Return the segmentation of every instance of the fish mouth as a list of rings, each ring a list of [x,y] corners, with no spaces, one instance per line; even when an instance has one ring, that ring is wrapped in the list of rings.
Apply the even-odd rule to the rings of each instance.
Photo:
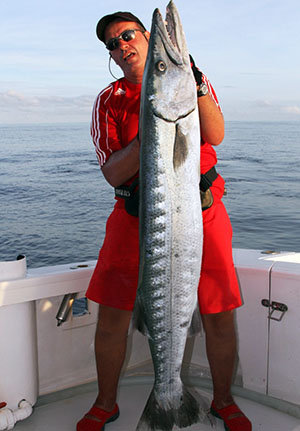
[[[175,5],[172,0],[171,0],[167,6],[166,11],[166,16],[165,21],[163,18],[158,8],[155,10],[154,15],[156,19],[157,28],[167,53],[172,62],[178,65],[182,65],[187,63],[187,59],[186,56],[188,51],[185,42],[185,38],[178,11]]]
[[[190,115],[197,108],[196,89],[195,83],[192,73],[189,56],[184,33],[179,14],[172,0],[171,0],[166,9],[166,19],[164,20],[158,8],[153,13],[152,24],[147,58],[144,75],[143,82],[148,82],[147,89],[147,96],[151,106],[152,112],[155,116],[168,122],[173,123]]]

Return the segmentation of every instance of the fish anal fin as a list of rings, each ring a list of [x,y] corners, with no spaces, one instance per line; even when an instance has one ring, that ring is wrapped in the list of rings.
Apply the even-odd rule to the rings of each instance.
[[[191,324],[188,331],[188,337],[191,337],[196,335],[202,332],[202,321],[199,306],[197,302],[197,305],[195,309],[191,320]]]
[[[143,310],[143,307],[140,301],[139,302],[139,298],[137,295],[133,311],[133,313],[131,321],[131,325],[133,329],[136,329],[144,335],[148,337],[149,337],[149,334],[145,319],[145,314]]]

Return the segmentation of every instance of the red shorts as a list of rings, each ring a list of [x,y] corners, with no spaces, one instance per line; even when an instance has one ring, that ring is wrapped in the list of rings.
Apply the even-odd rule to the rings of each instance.
[[[105,239],[93,274],[86,294],[88,298],[100,304],[125,310],[132,310],[134,306],[138,281],[139,251],[139,241],[138,218],[128,215],[124,207],[124,201],[120,200],[116,204],[107,222]],[[203,212],[203,224],[204,236],[202,266],[198,292],[200,312],[204,314],[216,313],[233,309],[242,305],[239,287],[235,272],[232,255],[232,230],[229,218],[221,199],[220,187],[212,187],[214,201],[213,206]]]

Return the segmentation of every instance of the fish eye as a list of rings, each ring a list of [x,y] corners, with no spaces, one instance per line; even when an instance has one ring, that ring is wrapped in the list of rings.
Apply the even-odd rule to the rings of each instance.
[[[156,63],[156,67],[159,72],[164,72],[166,69],[167,68],[165,63],[161,60],[160,60]]]

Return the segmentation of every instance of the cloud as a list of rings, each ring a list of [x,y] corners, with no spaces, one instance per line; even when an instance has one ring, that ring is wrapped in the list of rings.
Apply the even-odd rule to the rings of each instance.
[[[83,95],[70,97],[71,96],[35,96],[25,95],[12,90],[10,90],[0,94],[0,108],[13,108],[24,109],[22,108],[31,109],[37,108],[39,109],[43,108],[46,109],[54,106],[58,108],[70,108],[74,107],[79,109],[83,109],[90,108],[94,100],[94,96]]]
[[[289,104],[291,105],[286,105],[281,102],[272,101],[268,100],[258,100],[254,103],[256,107],[261,108],[272,109],[285,114],[289,114],[300,115],[300,106],[295,104],[295,105]]]
[[[9,109],[10,107],[13,108],[27,106],[37,106],[39,105],[39,101],[37,97],[32,97],[26,96],[20,93],[18,93],[12,90],[2,93],[0,93],[0,108],[4,108]]]
[[[298,115],[300,115],[300,106],[299,106],[293,105],[295,106],[286,106],[281,109],[286,113]]]
[[[69,121],[89,121],[95,96],[86,95],[76,96],[67,96],[47,95],[43,96],[37,95],[28,95],[12,90],[0,93],[0,114],[1,122],[5,123],[20,122],[46,122]]]
[[[258,101],[254,102],[255,106],[262,108],[273,108],[275,107],[274,103],[273,103],[268,100],[256,100]]]

